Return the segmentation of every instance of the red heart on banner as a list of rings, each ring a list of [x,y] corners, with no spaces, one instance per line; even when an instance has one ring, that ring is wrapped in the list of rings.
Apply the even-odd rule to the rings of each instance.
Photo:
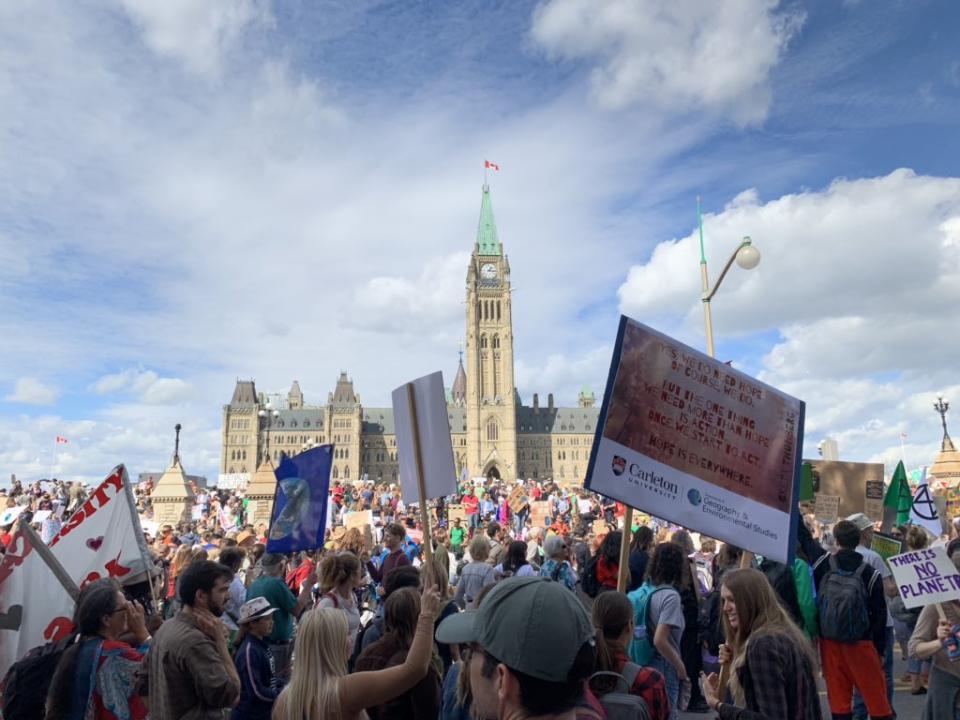
[[[105,537],[101,536],[100,537],[87,539],[86,543],[87,547],[92,550],[97,551],[101,546]]]

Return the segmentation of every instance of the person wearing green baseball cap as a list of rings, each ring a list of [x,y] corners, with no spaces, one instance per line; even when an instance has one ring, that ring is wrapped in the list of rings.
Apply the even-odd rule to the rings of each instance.
[[[448,617],[437,628],[436,639],[439,643],[456,644],[469,648],[469,659],[465,671],[469,673],[474,708],[480,718],[574,718],[575,709],[583,700],[586,681],[594,671],[596,651],[594,630],[589,616],[577,597],[559,584],[540,577],[515,577],[500,581],[483,599],[479,608]]]

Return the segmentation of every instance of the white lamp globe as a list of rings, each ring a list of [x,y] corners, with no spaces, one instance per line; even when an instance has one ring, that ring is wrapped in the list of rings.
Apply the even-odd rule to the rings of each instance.
[[[736,262],[742,269],[749,270],[754,268],[759,264],[761,257],[760,251],[751,244],[750,238],[744,238],[743,244],[739,249],[736,256]]]

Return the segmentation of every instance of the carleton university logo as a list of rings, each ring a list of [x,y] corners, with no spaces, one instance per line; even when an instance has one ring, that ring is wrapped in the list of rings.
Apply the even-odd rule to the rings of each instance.
[[[615,476],[619,476],[623,475],[626,469],[626,460],[622,457],[615,455],[612,460],[612,470]]]

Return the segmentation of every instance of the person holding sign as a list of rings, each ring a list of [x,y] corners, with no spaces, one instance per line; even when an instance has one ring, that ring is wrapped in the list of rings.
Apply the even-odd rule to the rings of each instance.
[[[910,656],[921,660],[932,659],[927,698],[923,718],[928,719],[960,720],[958,705],[960,701],[960,663],[951,658],[950,645],[957,647],[954,630],[960,626],[960,601],[954,600],[923,606],[908,646]],[[960,552],[955,552],[949,557],[960,573]]]
[[[718,674],[702,677],[704,693],[708,706],[717,712],[721,720],[769,720],[784,718],[795,720],[819,720],[821,715],[816,676],[816,658],[810,643],[779,602],[778,597],[762,572],[751,568],[730,570],[724,575],[720,589],[724,632],[728,644],[720,647],[720,659],[724,664],[733,662],[729,688],[735,704],[731,705],[723,700]]]

